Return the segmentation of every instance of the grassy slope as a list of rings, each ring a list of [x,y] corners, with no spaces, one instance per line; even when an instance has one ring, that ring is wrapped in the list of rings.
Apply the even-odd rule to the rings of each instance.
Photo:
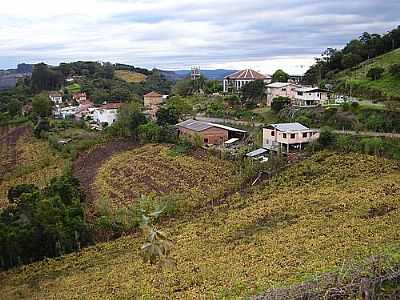
[[[199,205],[203,202],[208,200],[212,197],[220,197],[229,186],[239,179],[234,173],[234,168],[232,163],[220,160],[212,156],[200,157],[185,155],[173,156],[169,154],[169,147],[160,145],[146,145],[142,147],[116,155],[109,160],[99,169],[94,185],[99,193],[99,197],[106,199],[110,199],[115,206],[122,206],[135,200],[141,195],[145,195],[151,192],[164,193],[185,193],[185,197],[188,204],[194,205]]]
[[[51,148],[46,140],[40,140],[33,137],[31,133],[29,135],[18,140],[16,146],[18,167],[15,170],[0,181],[0,208],[7,205],[7,192],[10,187],[20,184],[27,183],[32,183],[42,187],[48,184],[52,178],[61,174],[66,161]]]
[[[357,90],[369,90],[381,92],[390,97],[400,97],[400,79],[392,76],[388,73],[389,67],[393,64],[400,63],[400,49],[398,49],[393,51],[372,59],[361,64],[354,70],[347,70],[339,73],[336,77],[338,80],[347,81],[348,84],[352,84]],[[368,79],[366,75],[370,69],[376,67],[381,67],[385,69],[384,75],[381,80],[373,81]],[[368,91],[365,95],[368,96]]]
[[[200,210],[192,215],[168,222],[162,226],[171,236],[176,243],[172,253],[177,260],[177,271],[160,271],[158,267],[144,264],[140,256],[139,249],[143,241],[142,237],[127,237],[85,249],[80,253],[41,262],[0,274],[1,295],[6,299],[20,297],[39,299],[49,298],[66,299],[125,299],[129,298],[154,299],[168,294],[170,298],[188,299],[235,298],[258,293],[276,285],[283,285],[304,280],[316,273],[338,269],[352,261],[398,247],[395,243],[400,237],[400,205],[398,198],[400,191],[400,171],[397,163],[358,154],[340,155],[325,152],[315,155],[312,159],[290,168],[272,182],[256,188],[247,195],[234,194],[218,207]],[[393,209],[388,213],[384,207]]]
[[[140,73],[123,70],[116,70],[115,72],[115,76],[118,78],[130,83],[139,83],[145,81],[147,77],[146,76],[146,75]]]

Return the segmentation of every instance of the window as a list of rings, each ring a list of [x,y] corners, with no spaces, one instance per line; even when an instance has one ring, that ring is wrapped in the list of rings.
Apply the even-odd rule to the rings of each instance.
[[[307,138],[307,133],[303,133],[303,138]]]
[[[286,88],[282,88],[282,91],[286,91]]]
[[[271,136],[275,136],[275,132],[273,131],[271,131]]]
[[[295,137],[295,134],[291,134],[290,137],[292,139],[296,138]]]
[[[204,138],[204,143],[207,144],[208,144],[208,138]]]
[[[297,93],[299,96],[303,96],[303,92],[299,92],[301,91],[297,92]]]
[[[283,138],[286,139],[287,138],[287,134],[285,133],[283,133]]]

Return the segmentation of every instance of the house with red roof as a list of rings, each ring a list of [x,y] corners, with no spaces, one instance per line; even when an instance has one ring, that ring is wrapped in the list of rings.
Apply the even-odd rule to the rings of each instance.
[[[146,111],[151,119],[155,120],[156,118],[156,114],[160,107],[167,97],[167,95],[162,95],[156,92],[153,91],[144,95],[144,106]]]

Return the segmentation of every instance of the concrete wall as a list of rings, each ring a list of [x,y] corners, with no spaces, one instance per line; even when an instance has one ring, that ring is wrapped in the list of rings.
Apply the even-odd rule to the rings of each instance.
[[[282,144],[288,145],[297,144],[301,144],[308,143],[315,140],[319,138],[319,132],[316,130],[309,130],[293,132],[283,132],[273,129],[263,128],[263,146],[266,147],[267,145]]]

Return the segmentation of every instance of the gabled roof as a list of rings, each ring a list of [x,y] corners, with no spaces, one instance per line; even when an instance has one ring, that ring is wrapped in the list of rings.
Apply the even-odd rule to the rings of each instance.
[[[176,124],[176,126],[185,128],[198,132],[200,132],[210,128],[215,127],[223,129],[229,131],[239,132],[242,133],[246,133],[246,131],[231,127],[223,125],[212,123],[194,120],[190,119]]]
[[[238,71],[225,77],[225,79],[229,79],[238,80],[242,79],[243,80],[263,80],[267,77],[258,72],[251,69],[246,69],[244,70]]]
[[[297,122],[293,123],[285,123],[271,124],[266,127],[270,127],[270,126],[280,131],[285,132],[290,132],[301,131],[310,130],[309,128]]]
[[[144,97],[162,97],[162,95],[156,92],[152,91],[152,92],[145,94]]]

